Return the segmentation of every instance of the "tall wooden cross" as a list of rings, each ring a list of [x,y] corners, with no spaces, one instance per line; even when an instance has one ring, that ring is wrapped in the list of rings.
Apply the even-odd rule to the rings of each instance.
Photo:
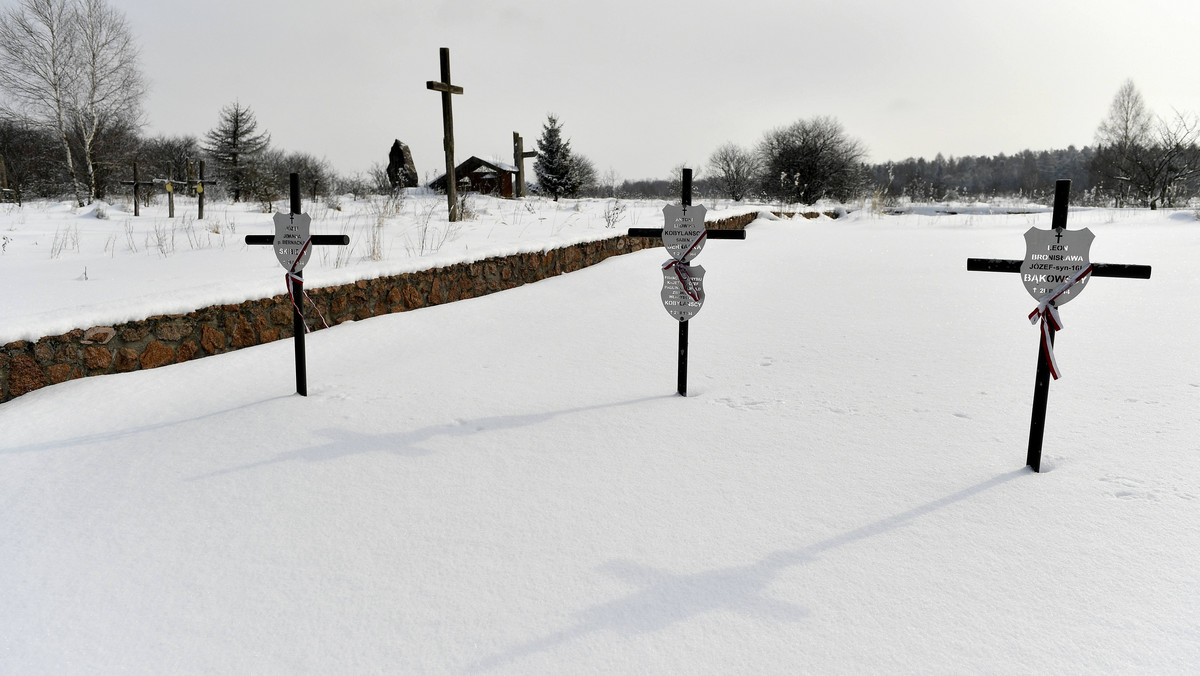
[[[1151,277],[1151,267],[1143,265],[1091,263],[1087,267],[1079,270],[1072,276],[1060,273],[1048,283],[1057,285],[1052,289],[1047,289],[1036,313],[1041,313],[1043,337],[1040,344],[1035,381],[1035,388],[1027,454],[1027,464],[1035,472],[1040,472],[1040,467],[1050,378],[1058,379],[1053,360],[1054,335],[1056,331],[1058,295],[1069,293],[1073,285],[1085,283],[1088,276],[1146,279]],[[1057,180],[1052,220],[1055,242],[1061,242],[1066,226],[1071,180]],[[1027,273],[1022,273],[1023,260],[967,258],[967,271],[983,271],[1020,273],[1025,276],[1038,277]],[[1050,257],[1045,252],[1038,254],[1027,251],[1027,257],[1035,255],[1040,262]],[[1090,261],[1082,261],[1079,265],[1086,265]],[[1035,320],[1035,314],[1031,313],[1030,318]],[[1040,270],[1050,270],[1043,266]],[[1051,263],[1038,263],[1047,266]]]
[[[675,267],[676,262],[680,264],[684,270],[693,270],[687,263],[691,258],[687,254],[694,250],[698,253],[704,239],[718,239],[743,240],[747,237],[745,229],[729,230],[699,228],[697,236],[681,259],[672,251],[673,260],[664,266],[664,271]],[[677,393],[681,396],[687,397],[688,335],[688,319],[682,314],[671,313],[679,320]],[[692,169],[684,168],[682,174],[682,213],[686,214],[688,207],[692,207]],[[663,238],[665,228],[630,228],[626,234],[630,237]],[[683,273],[679,280],[679,287],[685,287],[684,280],[689,279],[687,286],[698,287],[703,278],[703,269],[699,268],[695,285],[691,281],[695,272]],[[698,304],[703,302],[703,289],[688,290],[683,288],[697,303],[695,308],[698,312]],[[703,219],[704,207],[699,207],[701,214],[699,218]],[[682,270],[676,269],[674,274],[680,274]],[[664,295],[667,282],[664,281]],[[664,278],[669,278],[665,271]],[[668,301],[664,298],[664,304]]]
[[[524,151],[523,139],[515,130],[513,133],[513,141],[514,163],[517,169],[517,186],[514,190],[514,197],[523,198],[527,196],[526,183],[526,177],[524,165],[524,159],[538,156],[537,151]]]
[[[348,235],[308,235],[305,241],[294,240],[287,241],[288,234],[281,237],[279,223],[282,215],[276,214],[277,231],[275,235],[245,235],[245,243],[251,245],[281,246],[277,255],[283,263],[286,249],[291,249],[292,265],[288,272],[289,294],[292,298],[293,312],[293,332],[295,351],[296,381],[297,393],[307,397],[306,362],[304,336],[308,329],[303,316],[303,302],[304,298],[302,273],[303,263],[307,260],[306,249],[310,256],[312,246],[331,245],[349,245]],[[290,173],[290,213],[293,217],[302,215],[298,173]],[[306,215],[304,223],[309,223]],[[281,240],[281,244],[277,245],[277,240]]]
[[[440,48],[440,71],[441,81],[427,81],[427,89],[441,92],[444,132],[444,143],[446,167],[446,187],[450,222],[458,221],[454,151],[453,120],[451,95],[456,94],[464,94],[463,88],[451,84],[449,48]]]
[[[140,217],[140,186],[144,185],[149,186],[153,186],[153,181],[139,181],[138,166],[136,162],[132,164],[133,177],[133,181],[121,181],[123,185],[133,185],[134,209],[134,217]]]

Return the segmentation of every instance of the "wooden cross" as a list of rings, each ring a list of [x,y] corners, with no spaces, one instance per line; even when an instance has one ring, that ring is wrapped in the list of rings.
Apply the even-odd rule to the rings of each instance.
[[[121,184],[133,186],[134,205],[134,217],[140,217],[140,186],[145,185],[152,186],[154,181],[140,181],[138,175],[138,166],[136,162],[132,164],[133,177],[133,181],[122,181]]]
[[[679,322],[677,386],[677,393],[681,396],[687,397],[688,332],[688,320],[685,319]],[[742,240],[746,239],[746,230],[742,229],[732,230],[710,229],[705,228],[704,232],[707,239],[717,239]],[[686,207],[692,206],[692,169],[684,168],[682,174],[682,204],[686,213]],[[626,236],[633,237],[663,238],[663,228],[630,228]]]
[[[164,188],[168,196],[168,218],[175,218],[174,188],[175,182],[172,178],[169,177],[165,179],[153,179],[152,183],[160,183],[164,184]]]
[[[453,120],[451,96],[455,94],[464,94],[463,88],[451,84],[450,65],[450,56],[448,48],[440,48],[440,69],[441,81],[427,81],[427,88],[441,93],[441,97],[444,128],[444,143],[446,167],[446,187],[450,222],[458,221],[454,151]]]
[[[304,336],[307,330],[303,313],[303,284],[302,269],[289,273],[290,293],[293,299],[293,327],[295,351],[296,381],[297,393],[307,397],[306,366]],[[302,214],[299,183],[299,174],[290,173],[290,214]],[[312,246],[331,245],[349,245],[349,237],[345,235],[311,235],[309,239]],[[245,235],[245,242],[249,245],[275,245],[275,235]]]
[[[205,185],[212,183],[218,183],[213,179],[205,180],[205,160],[199,160],[198,164],[199,178],[193,178],[191,161],[189,159],[188,166],[188,184],[192,185],[198,199],[198,220],[204,220],[205,192]]]
[[[524,166],[524,159],[538,156],[537,151],[524,151],[523,138],[514,130],[513,135],[514,164],[517,169],[517,179],[518,185],[515,191],[515,197],[522,198],[527,197],[526,182],[526,178]]]
[[[1040,345],[1035,380],[1035,388],[1026,463],[1035,472],[1040,472],[1040,465],[1051,371],[1049,350],[1053,349],[1055,329],[1051,321],[1045,325],[1047,340],[1040,341]],[[1091,263],[1091,276],[1144,279],[1149,279],[1151,275],[1151,266],[1142,265]],[[1066,226],[1071,180],[1057,180],[1051,227],[1056,231],[1056,241],[1061,241],[1062,233]],[[1023,260],[967,258],[967,271],[983,271],[1020,273]]]

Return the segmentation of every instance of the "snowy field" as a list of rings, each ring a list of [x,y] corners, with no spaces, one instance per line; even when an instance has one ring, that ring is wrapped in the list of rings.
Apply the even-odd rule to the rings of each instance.
[[[690,397],[674,396],[676,327],[660,303],[662,249],[613,258],[592,268],[490,296],[338,326],[308,336],[309,398],[293,395],[292,344],[287,340],[174,366],[53,385],[0,405],[0,673],[27,674],[616,674],[1189,674],[1200,664],[1200,293],[1200,224],[1192,212],[1072,210],[1069,227],[1093,230],[1092,261],[1153,265],[1152,280],[1096,278],[1063,311],[1056,352],[1064,377],[1051,385],[1042,474],[1023,469],[1039,332],[1025,318],[1035,304],[1014,274],[966,272],[966,257],[1020,258],[1029,226],[1049,227],[1050,213],[880,216],[863,209],[844,219],[757,220],[745,241],[710,241],[696,261],[707,269],[705,307],[691,323]],[[283,276],[269,251],[239,244],[244,234],[269,231],[269,216],[227,212],[208,246],[159,253],[144,224],[126,241],[121,213],[98,220],[28,208],[0,215],[3,340],[150,308],[279,293]],[[581,206],[487,202],[478,218],[424,259],[470,257],[482,248],[517,250],[661,225],[661,204],[630,205],[615,228],[605,228],[602,202]],[[343,265],[315,254],[306,278],[335,284],[355,266],[421,266],[390,230],[383,260]],[[78,227],[79,243],[51,256],[53,238]],[[420,227],[419,199],[399,227]]]

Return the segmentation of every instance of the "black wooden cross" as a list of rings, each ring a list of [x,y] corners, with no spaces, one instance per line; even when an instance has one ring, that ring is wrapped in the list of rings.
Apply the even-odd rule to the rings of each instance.
[[[441,97],[444,128],[444,143],[446,167],[446,187],[450,222],[458,221],[454,151],[453,120],[451,95],[456,94],[464,94],[463,88],[451,84],[450,65],[450,56],[448,48],[440,48],[440,71],[441,81],[427,81],[427,88],[441,93]]]
[[[134,205],[134,217],[140,217],[140,186],[144,185],[149,186],[153,186],[153,181],[140,181],[138,174],[138,166],[136,162],[132,164],[133,177],[133,181],[122,181],[121,184],[133,186]]]
[[[522,198],[527,196],[526,183],[526,176],[524,166],[524,159],[538,156],[537,151],[524,151],[523,139],[515,130],[513,133],[513,141],[514,163],[517,169],[517,181],[518,185],[514,187],[514,197]]]
[[[290,294],[293,300],[293,325],[295,352],[296,378],[297,393],[307,397],[306,366],[304,336],[307,329],[303,313],[303,286],[302,269],[289,273]],[[298,173],[290,173],[290,214],[301,214],[301,203]],[[309,239],[312,246],[331,245],[349,245],[348,235],[311,235]],[[275,235],[245,235],[245,242],[249,245],[274,245]]]
[[[1049,350],[1053,349],[1055,328],[1052,322],[1047,322],[1045,328],[1047,339],[1040,342],[1035,384],[1035,388],[1026,463],[1035,472],[1040,472],[1040,465],[1051,371]],[[1091,277],[1108,277],[1150,279],[1152,267],[1143,265],[1091,263]],[[1052,226],[1056,233],[1056,241],[1061,241],[1062,233],[1066,226],[1071,180],[1058,180],[1056,184],[1052,221]],[[967,271],[984,271],[1020,273],[1023,260],[967,258]]]
[[[677,394],[687,397],[688,330],[688,320],[679,321],[678,363],[677,380]],[[705,229],[705,238],[710,239],[744,240],[747,232],[743,229],[730,230],[713,229]],[[692,204],[692,170],[684,167],[682,175],[682,203],[686,213],[686,208]],[[663,228],[630,228],[626,236],[633,237],[662,238]]]

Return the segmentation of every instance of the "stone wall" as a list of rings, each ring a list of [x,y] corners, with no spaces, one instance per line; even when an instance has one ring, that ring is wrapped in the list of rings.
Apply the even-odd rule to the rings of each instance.
[[[283,294],[269,298],[203,308],[186,314],[157,316],[113,326],[74,330],[62,335],[44,337],[35,342],[16,341],[0,347],[0,403],[37,389],[76,378],[160,367],[293,336],[293,320],[289,297]],[[548,251],[507,256],[325,288],[305,289],[329,325],[485,295],[587,267],[615,255],[661,246],[659,239],[619,237],[564,247]],[[709,228],[742,229],[758,216],[748,214],[708,223]],[[311,328],[322,328],[310,305],[304,309]]]

